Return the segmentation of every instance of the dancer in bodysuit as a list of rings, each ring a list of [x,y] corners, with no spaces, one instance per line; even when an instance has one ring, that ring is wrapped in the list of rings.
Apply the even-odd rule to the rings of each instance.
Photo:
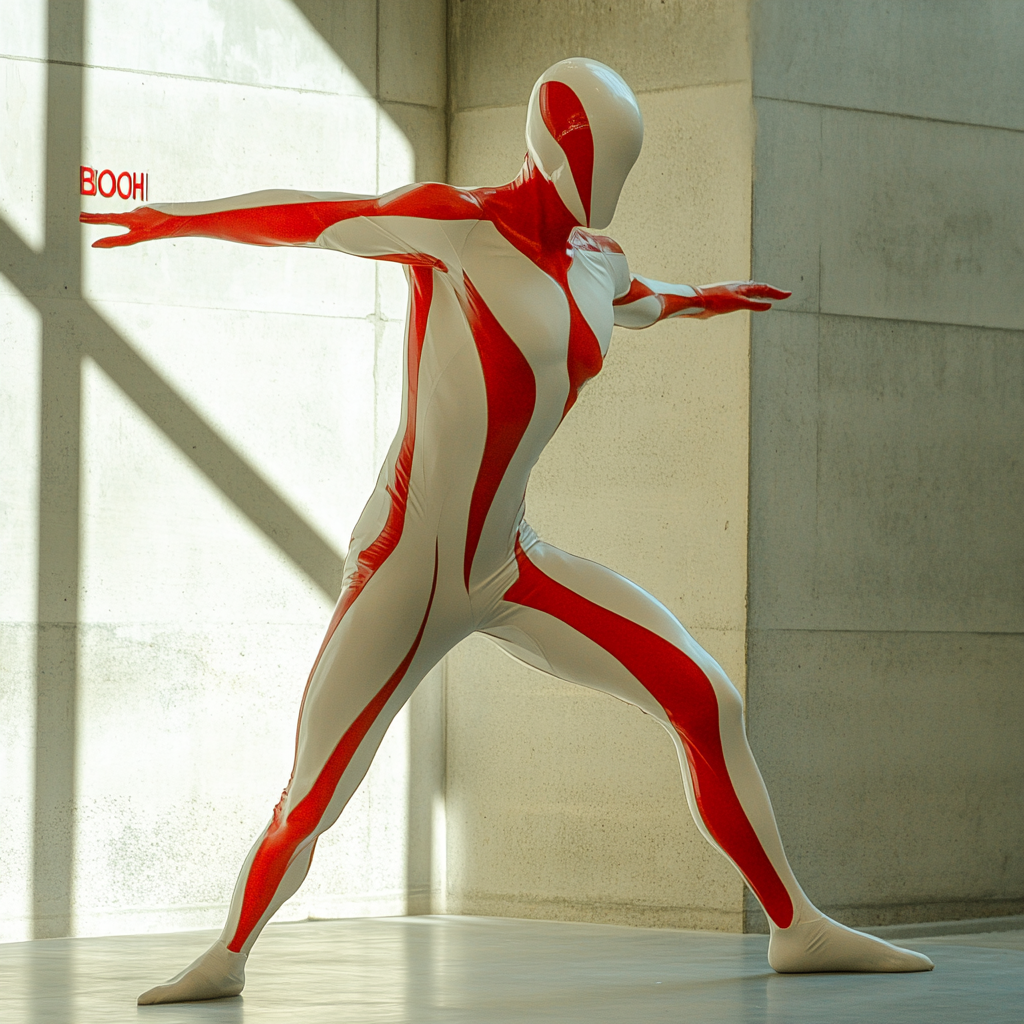
[[[373,492],[354,530],[340,598],[307,684],[299,714],[294,770],[279,804],[244,862],[220,940],[174,979],[139,996],[140,1004],[205,999],[240,993],[246,958],[262,927],[303,882],[318,836],[335,822],[363,777],[390,722],[428,671],[458,642],[475,631],[485,633],[517,658],[548,673],[613,694],[655,717],[675,740],[691,813],[705,837],[735,865],[766,911],[771,927],[769,962],[779,972],[929,970],[929,959],[842,926],[821,914],[803,893],[786,860],[767,793],[746,740],[741,697],[721,669],[662,604],[616,573],[541,542],[523,519],[528,474],[586,382],[600,371],[614,325],[640,329],[676,315],[703,318],[740,309],[765,310],[790,294],[763,284],[669,285],[632,275],[618,244],[587,229],[607,227],[642,142],[642,119],[634,95],[614,70],[577,57],[552,66],[535,85],[527,116],[527,160],[515,182],[496,188],[462,189],[440,184],[413,185],[379,197],[270,191],[204,203],[143,207],[124,215],[81,215],[86,223],[120,225],[130,230],[93,243],[108,248],[166,237],[201,236],[260,245],[305,245],[406,264],[410,290],[401,423]]]

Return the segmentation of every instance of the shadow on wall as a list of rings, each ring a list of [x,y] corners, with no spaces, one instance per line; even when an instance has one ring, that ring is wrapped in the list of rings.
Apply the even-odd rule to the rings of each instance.
[[[332,601],[339,594],[344,558],[323,535],[83,298],[82,241],[79,222],[78,170],[83,160],[85,1],[51,0],[48,5],[45,150],[45,243],[36,253],[7,221],[0,217],[0,270],[40,314],[41,326],[38,555],[32,904],[33,934],[37,938],[69,935],[72,924],[72,883],[75,842],[75,780],[78,689],[78,601],[80,577],[82,404],[83,360],[89,356],[213,486]],[[375,96],[375,70],[350,59],[339,4],[297,0],[295,5]],[[409,843],[409,858],[414,858],[417,844]],[[410,879],[422,873],[409,866]]]

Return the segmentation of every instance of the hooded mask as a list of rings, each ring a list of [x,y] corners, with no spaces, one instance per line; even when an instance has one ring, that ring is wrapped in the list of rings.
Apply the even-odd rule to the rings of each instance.
[[[604,229],[613,217],[622,186],[640,151],[643,135],[643,120],[636,98],[624,80],[610,67],[589,58],[576,57],[557,62],[540,77],[531,94],[525,132],[529,154],[540,173],[554,185],[562,202],[582,226]]]

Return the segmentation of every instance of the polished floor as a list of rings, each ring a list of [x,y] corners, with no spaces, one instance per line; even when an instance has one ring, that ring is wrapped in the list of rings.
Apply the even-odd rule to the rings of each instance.
[[[310,922],[269,926],[249,961],[245,996],[216,1002],[136,1008],[137,993],[177,972],[212,941],[213,932],[125,937],[52,940],[0,945],[0,1021],[21,1024],[72,1024],[258,1022],[461,1024],[656,1022],[806,1024],[877,1022],[884,1024],[995,1024],[1024,1022],[1024,931],[899,940],[901,944],[926,952],[937,965],[927,974],[778,976],[766,965],[766,937],[486,918],[422,917]]]

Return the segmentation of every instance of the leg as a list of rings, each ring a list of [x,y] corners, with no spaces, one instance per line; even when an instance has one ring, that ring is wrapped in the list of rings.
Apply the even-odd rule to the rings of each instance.
[[[844,927],[821,914],[802,892],[785,855],[769,798],[746,739],[741,697],[715,661],[702,650],[664,606],[618,575],[594,563],[567,554],[530,538],[526,550],[517,545],[518,580],[509,588],[484,631],[522,661],[561,677],[612,693],[656,717],[671,734],[679,753],[690,811],[705,837],[733,862],[763,906],[771,922],[770,963],[779,972],[840,971],[911,971],[932,969],[928,958]]]
[[[377,573],[354,601],[342,599],[343,614],[335,618],[313,670],[300,711],[293,773],[271,820],[245,860],[234,891],[226,924],[218,941],[179,975],[139,996],[139,1004],[190,1001],[237,995],[244,985],[244,961],[259,934],[278,908],[297,891],[308,872],[317,838],[335,822],[365,774],[391,720],[427,672],[458,636],[445,645],[444,631],[429,628],[437,581],[436,554],[430,551],[430,565],[410,566],[396,558]]]

